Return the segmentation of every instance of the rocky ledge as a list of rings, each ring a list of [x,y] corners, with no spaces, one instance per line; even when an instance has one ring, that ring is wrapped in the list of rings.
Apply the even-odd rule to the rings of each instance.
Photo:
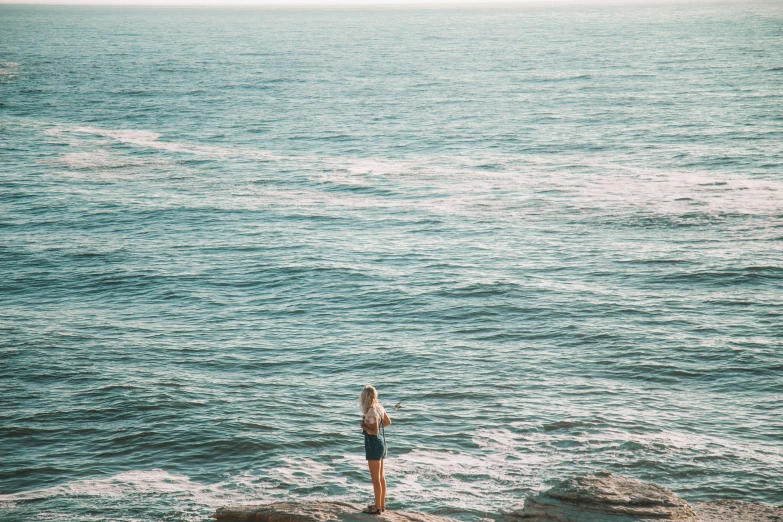
[[[663,487],[633,479],[605,473],[599,473],[594,475],[585,475],[564,480],[549,490],[529,497],[525,501],[524,508],[518,513],[519,518],[534,522],[626,522],[671,520],[676,521],[698,521],[697,515],[688,503]]]
[[[659,522],[668,521],[691,522],[783,522],[783,508],[756,503],[731,500],[721,500],[690,505],[664,487],[609,473],[597,473],[572,478],[562,481],[549,490],[527,497],[523,508],[498,516],[496,520],[506,520],[512,522]],[[362,505],[337,502],[281,502],[260,506],[243,506],[219,508],[213,517],[219,522],[364,522],[369,521],[400,522],[456,522],[440,516],[398,511],[388,511],[381,516],[361,513]]]
[[[526,498],[523,509],[510,513],[509,519],[524,522],[656,522],[669,521],[692,522],[783,522],[783,509],[756,503],[726,500],[690,505],[665,487],[603,472],[591,475],[584,475],[564,480],[548,490]]]
[[[334,522],[340,521],[351,522],[382,521],[387,522],[457,522],[452,519],[431,515],[398,511],[387,511],[381,515],[370,515],[362,512],[363,506],[355,504],[338,502],[281,502],[262,506],[242,506],[219,508],[213,517],[219,522]]]

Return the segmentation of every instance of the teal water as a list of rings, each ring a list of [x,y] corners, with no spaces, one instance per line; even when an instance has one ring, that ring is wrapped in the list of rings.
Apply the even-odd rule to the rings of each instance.
[[[431,10],[263,10],[0,7],[0,520],[201,520],[218,505],[288,498],[370,499],[356,400],[364,383],[376,384],[387,407],[403,402],[387,432],[390,506],[477,519],[520,502],[525,495],[571,473],[604,469],[666,485],[690,501],[727,497],[783,504],[783,5],[776,2],[685,6]]]

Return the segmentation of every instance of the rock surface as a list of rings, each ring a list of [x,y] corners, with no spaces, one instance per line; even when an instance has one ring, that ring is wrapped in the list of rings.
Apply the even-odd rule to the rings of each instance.
[[[562,481],[550,490],[527,497],[523,509],[507,514],[503,519],[521,522],[656,522],[669,521],[692,522],[783,522],[783,506],[775,507],[758,503],[733,500],[721,500],[691,505],[664,487],[608,473],[598,473],[593,475],[583,475]],[[213,517],[219,522],[397,522],[457,522],[452,519],[439,516],[412,512],[388,511],[382,515],[371,515],[360,512],[364,506],[339,502],[281,502],[267,505],[227,507],[218,509]]]
[[[243,506],[219,508],[213,517],[219,522],[330,522],[334,521],[357,522],[377,521],[392,522],[456,522],[451,519],[438,516],[418,513],[394,511],[388,511],[381,515],[374,515],[366,514],[361,511],[364,507],[359,505],[339,502],[281,502],[260,506]]]
[[[515,518],[531,522],[640,522],[679,521],[698,522],[698,516],[688,503],[664,487],[609,473],[598,473],[594,475],[584,475],[564,480],[548,491],[530,496],[526,499],[523,509],[515,514]]]

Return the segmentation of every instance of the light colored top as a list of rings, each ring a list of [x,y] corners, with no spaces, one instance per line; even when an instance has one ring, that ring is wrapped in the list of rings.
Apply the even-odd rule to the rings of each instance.
[[[374,425],[382,426],[385,410],[382,406],[378,405],[373,409],[369,410],[364,416],[365,423],[371,426]]]

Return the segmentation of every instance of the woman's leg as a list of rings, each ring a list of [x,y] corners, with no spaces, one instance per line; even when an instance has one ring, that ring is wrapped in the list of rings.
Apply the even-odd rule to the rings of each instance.
[[[375,505],[378,509],[382,509],[382,494],[380,472],[382,460],[367,460],[372,480],[375,499]]]
[[[384,469],[384,459],[380,460],[380,465],[379,476],[381,488],[381,504],[377,506],[382,510],[385,510],[386,506],[385,504],[386,498],[386,485]]]

